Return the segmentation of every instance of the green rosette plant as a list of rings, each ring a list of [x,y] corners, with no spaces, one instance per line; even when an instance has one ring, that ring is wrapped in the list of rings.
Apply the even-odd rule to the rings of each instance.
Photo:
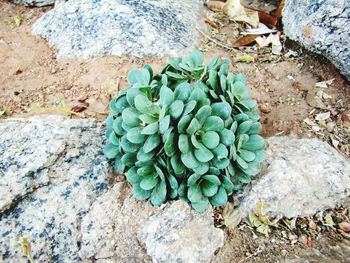
[[[118,96],[109,102],[111,111],[106,121],[108,143],[104,149],[106,157],[114,160],[114,167],[118,173],[125,173],[128,181],[132,186],[134,197],[139,200],[150,199],[151,203],[158,206],[168,200],[179,198],[191,204],[193,208],[200,212],[205,211],[210,204],[215,207],[225,205],[229,196],[243,184],[249,183],[259,171],[260,164],[264,158],[264,140],[259,134],[262,127],[259,122],[260,116],[256,113],[257,103],[249,98],[249,93],[244,75],[229,73],[229,60],[220,60],[215,55],[206,66],[202,52],[196,51],[183,58],[170,59],[160,74],[154,75],[152,68],[148,64],[142,69],[132,69],[128,75],[128,86],[119,92]]]

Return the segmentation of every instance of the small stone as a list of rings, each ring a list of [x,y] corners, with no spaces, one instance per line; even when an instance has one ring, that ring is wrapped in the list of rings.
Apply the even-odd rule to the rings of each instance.
[[[329,133],[333,132],[335,127],[336,127],[336,123],[334,122],[328,122],[326,126],[328,132],[331,132]]]
[[[272,108],[270,104],[268,103],[266,103],[259,106],[260,111],[264,113],[268,113],[271,112]]]

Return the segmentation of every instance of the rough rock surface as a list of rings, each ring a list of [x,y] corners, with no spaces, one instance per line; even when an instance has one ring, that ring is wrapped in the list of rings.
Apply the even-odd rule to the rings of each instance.
[[[326,57],[335,64],[350,81],[350,0],[287,0],[283,12],[282,20],[284,27],[284,33],[291,39],[299,42],[307,48]]]
[[[251,190],[245,192],[240,206],[243,211],[251,210],[255,210],[256,206],[260,199],[264,200],[264,207],[266,212],[272,215],[282,215],[287,217],[306,216],[314,214],[321,209],[332,208],[343,201],[347,201],[350,195],[350,161],[326,143],[317,139],[299,139],[294,137],[284,136],[279,137],[271,137],[267,139],[268,145],[266,152],[266,157],[267,171],[252,183]]]
[[[88,211],[93,201],[107,189],[110,172],[110,168],[101,150],[104,136],[99,123],[93,120],[72,120],[59,116],[49,116],[26,119],[12,119],[0,123],[0,224],[0,257],[7,262],[22,262],[23,260],[21,248],[17,241],[22,237],[31,237],[32,253],[37,262],[74,262],[78,261],[80,226],[81,219]]]
[[[33,33],[46,38],[52,46],[58,49],[58,57],[92,57],[106,54],[119,55],[127,55],[139,57],[150,56],[175,56],[183,53],[195,45],[197,33],[195,27],[199,20],[198,16],[203,4],[198,0],[190,1],[182,0],[76,0],[61,3],[37,20],[33,27]]]
[[[216,250],[224,245],[224,234],[222,230],[218,229],[213,226],[212,211],[211,207],[205,213],[200,214],[191,209],[187,204],[181,201],[177,201],[171,204],[169,208],[153,216],[146,221],[139,234],[140,241],[144,243],[148,254],[157,262],[209,262]]]
[[[53,5],[55,2],[55,0],[13,0],[13,2],[17,4],[21,4],[32,7],[40,7],[44,6]]]

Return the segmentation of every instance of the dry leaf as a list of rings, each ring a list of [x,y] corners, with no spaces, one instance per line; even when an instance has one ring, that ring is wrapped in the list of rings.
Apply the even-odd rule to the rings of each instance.
[[[259,18],[258,13],[257,11],[245,8],[241,5],[240,0],[228,0],[225,4],[223,8],[223,12],[227,15],[233,20],[235,21],[248,23],[254,27],[258,27],[259,23]]]
[[[261,23],[259,23],[259,27],[257,28],[248,29],[244,32],[241,32],[242,35],[260,35],[274,33],[278,31],[269,28],[265,25]]]
[[[34,260],[31,254],[31,249],[30,238],[25,237],[21,237],[19,243],[21,245],[22,251],[22,255],[28,258],[28,260],[32,263],[34,263]]]
[[[315,85],[316,87],[323,88],[327,88],[332,84],[335,79],[334,78],[326,81],[317,82]]]
[[[237,47],[245,46],[252,43],[253,42],[254,42],[257,37],[261,35],[248,35],[241,37],[241,38],[236,41],[235,41],[233,45]]]
[[[325,112],[327,113],[320,113],[316,115],[315,120],[319,121],[323,121],[328,119],[329,117],[330,119],[330,112]]]
[[[272,47],[272,53],[276,55],[280,55],[282,50],[282,45],[280,41],[280,37],[279,33],[275,34],[270,34],[267,38],[263,37],[260,37],[256,38],[256,42],[257,42],[259,46],[264,47],[269,46],[271,43]]]
[[[228,228],[234,228],[241,222],[242,218],[242,211],[238,208],[239,209],[234,209],[233,204],[229,202],[225,205],[223,212],[223,216],[225,224]]]
[[[285,5],[285,0],[281,0],[274,14],[274,16],[278,19],[280,19],[282,16],[282,12]]]
[[[257,204],[257,214],[260,221],[264,224],[269,224],[271,223],[269,217],[265,214],[264,209],[264,207],[263,200],[260,200]]]
[[[83,111],[88,108],[89,104],[90,103],[84,102],[81,103],[81,104],[73,106],[71,109],[72,112],[78,113]]]
[[[309,219],[309,225],[310,229],[315,230],[317,229],[317,226],[315,222],[311,219]]]
[[[270,28],[274,28],[277,24],[278,20],[277,18],[260,10],[259,10],[252,8],[247,8],[253,11],[257,12],[258,17],[260,22],[270,27]]]
[[[342,222],[339,224],[339,228],[346,233],[350,233],[350,223],[346,222]]]
[[[217,29],[220,29],[220,26],[214,22],[208,19],[205,19],[205,23]]]
[[[210,1],[207,3],[207,7],[211,10],[215,12],[222,12],[223,10],[223,6],[224,8],[225,3],[220,1]]]
[[[326,225],[333,226],[334,224],[333,218],[332,217],[331,212],[329,213],[327,213],[325,217],[325,221],[324,221]]]
[[[255,61],[254,57],[251,56],[247,54],[245,54],[237,56],[237,61],[249,63],[251,63]]]

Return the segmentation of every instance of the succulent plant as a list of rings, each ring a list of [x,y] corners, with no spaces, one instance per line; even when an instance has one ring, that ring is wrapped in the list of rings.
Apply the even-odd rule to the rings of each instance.
[[[167,64],[160,74],[154,75],[151,67],[147,65],[142,69],[132,69],[128,75],[128,86],[119,92],[118,96],[110,102],[111,111],[106,121],[108,143],[104,149],[106,157],[114,160],[114,167],[118,173],[126,173],[127,180],[132,184],[134,197],[139,200],[149,199],[153,205],[159,205],[170,199],[179,198],[190,203],[199,212],[205,211],[210,204],[215,207],[224,205],[231,194],[243,184],[249,183],[252,177],[259,172],[259,166],[264,157],[264,139],[258,134],[261,130],[260,117],[256,112],[257,103],[250,99],[245,77],[240,74],[229,73],[229,60],[219,61],[218,56],[214,56],[206,66],[202,52],[196,51],[184,58],[169,59]]]

